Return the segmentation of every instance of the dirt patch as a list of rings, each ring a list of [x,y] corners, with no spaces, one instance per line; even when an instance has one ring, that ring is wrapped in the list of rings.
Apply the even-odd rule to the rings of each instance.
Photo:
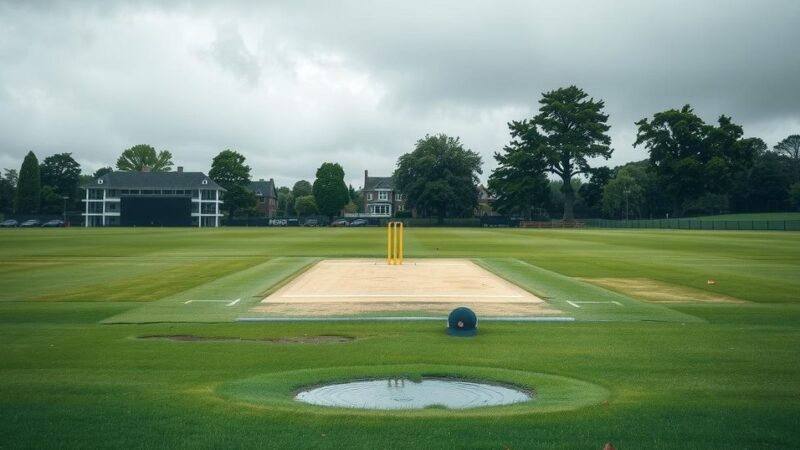
[[[426,259],[406,260],[403,265],[389,267],[384,260],[366,259],[322,260],[283,287],[270,294],[250,312],[287,317],[310,317],[349,316],[361,314],[379,315],[384,313],[423,314],[447,314],[456,306],[469,306],[479,315],[502,316],[523,316],[554,315],[562,313],[533,294],[499,277],[466,259]]]
[[[251,312],[266,314],[270,316],[285,317],[323,317],[346,316],[365,314],[375,315],[403,313],[407,315],[422,314],[422,315],[437,314],[447,315],[457,306],[453,303],[399,302],[390,303],[386,302],[371,303],[363,302],[324,302],[322,303],[278,303],[262,304],[252,309]],[[469,306],[478,316],[505,316],[522,317],[550,315],[562,315],[561,311],[550,307],[544,303],[529,304],[517,303],[464,303],[463,306]]]
[[[264,338],[244,338],[232,337],[210,336],[184,335],[148,335],[146,336],[139,336],[138,339],[144,339],[167,340],[189,342],[253,342],[273,344],[325,344],[349,342],[355,340],[353,336],[331,335],[296,336],[292,337]]]
[[[631,297],[657,303],[747,303],[744,301],[730,296],[672,284],[645,278],[581,278],[579,279],[614,291],[622,293]]]

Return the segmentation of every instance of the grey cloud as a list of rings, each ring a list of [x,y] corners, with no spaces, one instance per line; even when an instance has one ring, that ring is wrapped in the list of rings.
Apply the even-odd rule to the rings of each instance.
[[[320,162],[340,161],[350,182],[358,187],[365,168],[376,174],[390,174],[399,155],[411,150],[416,140],[429,133],[460,135],[464,144],[484,156],[484,178],[494,166],[491,155],[508,140],[505,122],[533,115],[542,92],[575,83],[607,104],[615,153],[611,165],[646,157],[642,149],[632,149],[635,133],[633,122],[661,110],[689,103],[708,121],[726,113],[745,126],[745,133],[762,137],[771,145],[786,135],[800,131],[800,61],[792,48],[800,39],[800,2],[789,0],[705,2],[672,1],[342,2],[275,2],[145,1],[111,2],[99,1],[0,2],[0,144],[0,166],[17,167],[28,149],[41,156],[71,150],[88,171],[113,163],[122,149],[143,142],[173,151],[175,162],[192,170],[208,170],[212,156],[227,147],[245,153],[256,177],[274,177],[281,185],[312,177]]]

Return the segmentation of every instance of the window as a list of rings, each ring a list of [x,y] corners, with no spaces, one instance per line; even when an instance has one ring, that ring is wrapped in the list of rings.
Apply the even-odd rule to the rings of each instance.
[[[104,184],[103,183],[103,181],[104,180],[101,179],[97,180],[97,184],[100,185]]]
[[[208,180],[206,179],[205,178],[202,182],[203,185],[207,185],[208,184]]]
[[[370,207],[372,214],[377,215],[390,215],[390,206],[385,204],[381,204],[377,205],[371,205]]]
[[[372,193],[368,193],[368,197],[367,195],[369,201],[372,201],[373,199],[373,195]]]
[[[388,192],[384,191],[380,191],[379,193],[378,191],[378,199],[381,200],[388,200],[389,198]]]
[[[395,198],[397,201],[401,201],[402,199],[402,194],[398,192],[395,193]]]

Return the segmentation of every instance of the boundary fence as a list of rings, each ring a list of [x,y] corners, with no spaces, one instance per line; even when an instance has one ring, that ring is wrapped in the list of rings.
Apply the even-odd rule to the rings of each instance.
[[[588,226],[598,228],[628,228],[651,229],[678,229],[695,230],[768,231],[800,231],[800,220],[715,220],[679,219],[621,220],[587,219],[583,221]]]

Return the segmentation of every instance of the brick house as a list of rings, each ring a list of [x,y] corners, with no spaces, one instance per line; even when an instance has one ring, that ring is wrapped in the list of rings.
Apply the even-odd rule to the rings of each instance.
[[[364,208],[362,216],[371,217],[391,217],[400,211],[404,211],[404,204],[401,194],[395,189],[392,177],[370,177],[367,170],[364,171],[364,185],[362,191],[364,202]]]
[[[273,218],[276,216],[277,206],[277,192],[273,178],[266,182],[263,178],[258,181],[254,181],[250,183],[247,189],[250,191],[255,193],[257,201],[256,208],[264,213],[264,217]]]

